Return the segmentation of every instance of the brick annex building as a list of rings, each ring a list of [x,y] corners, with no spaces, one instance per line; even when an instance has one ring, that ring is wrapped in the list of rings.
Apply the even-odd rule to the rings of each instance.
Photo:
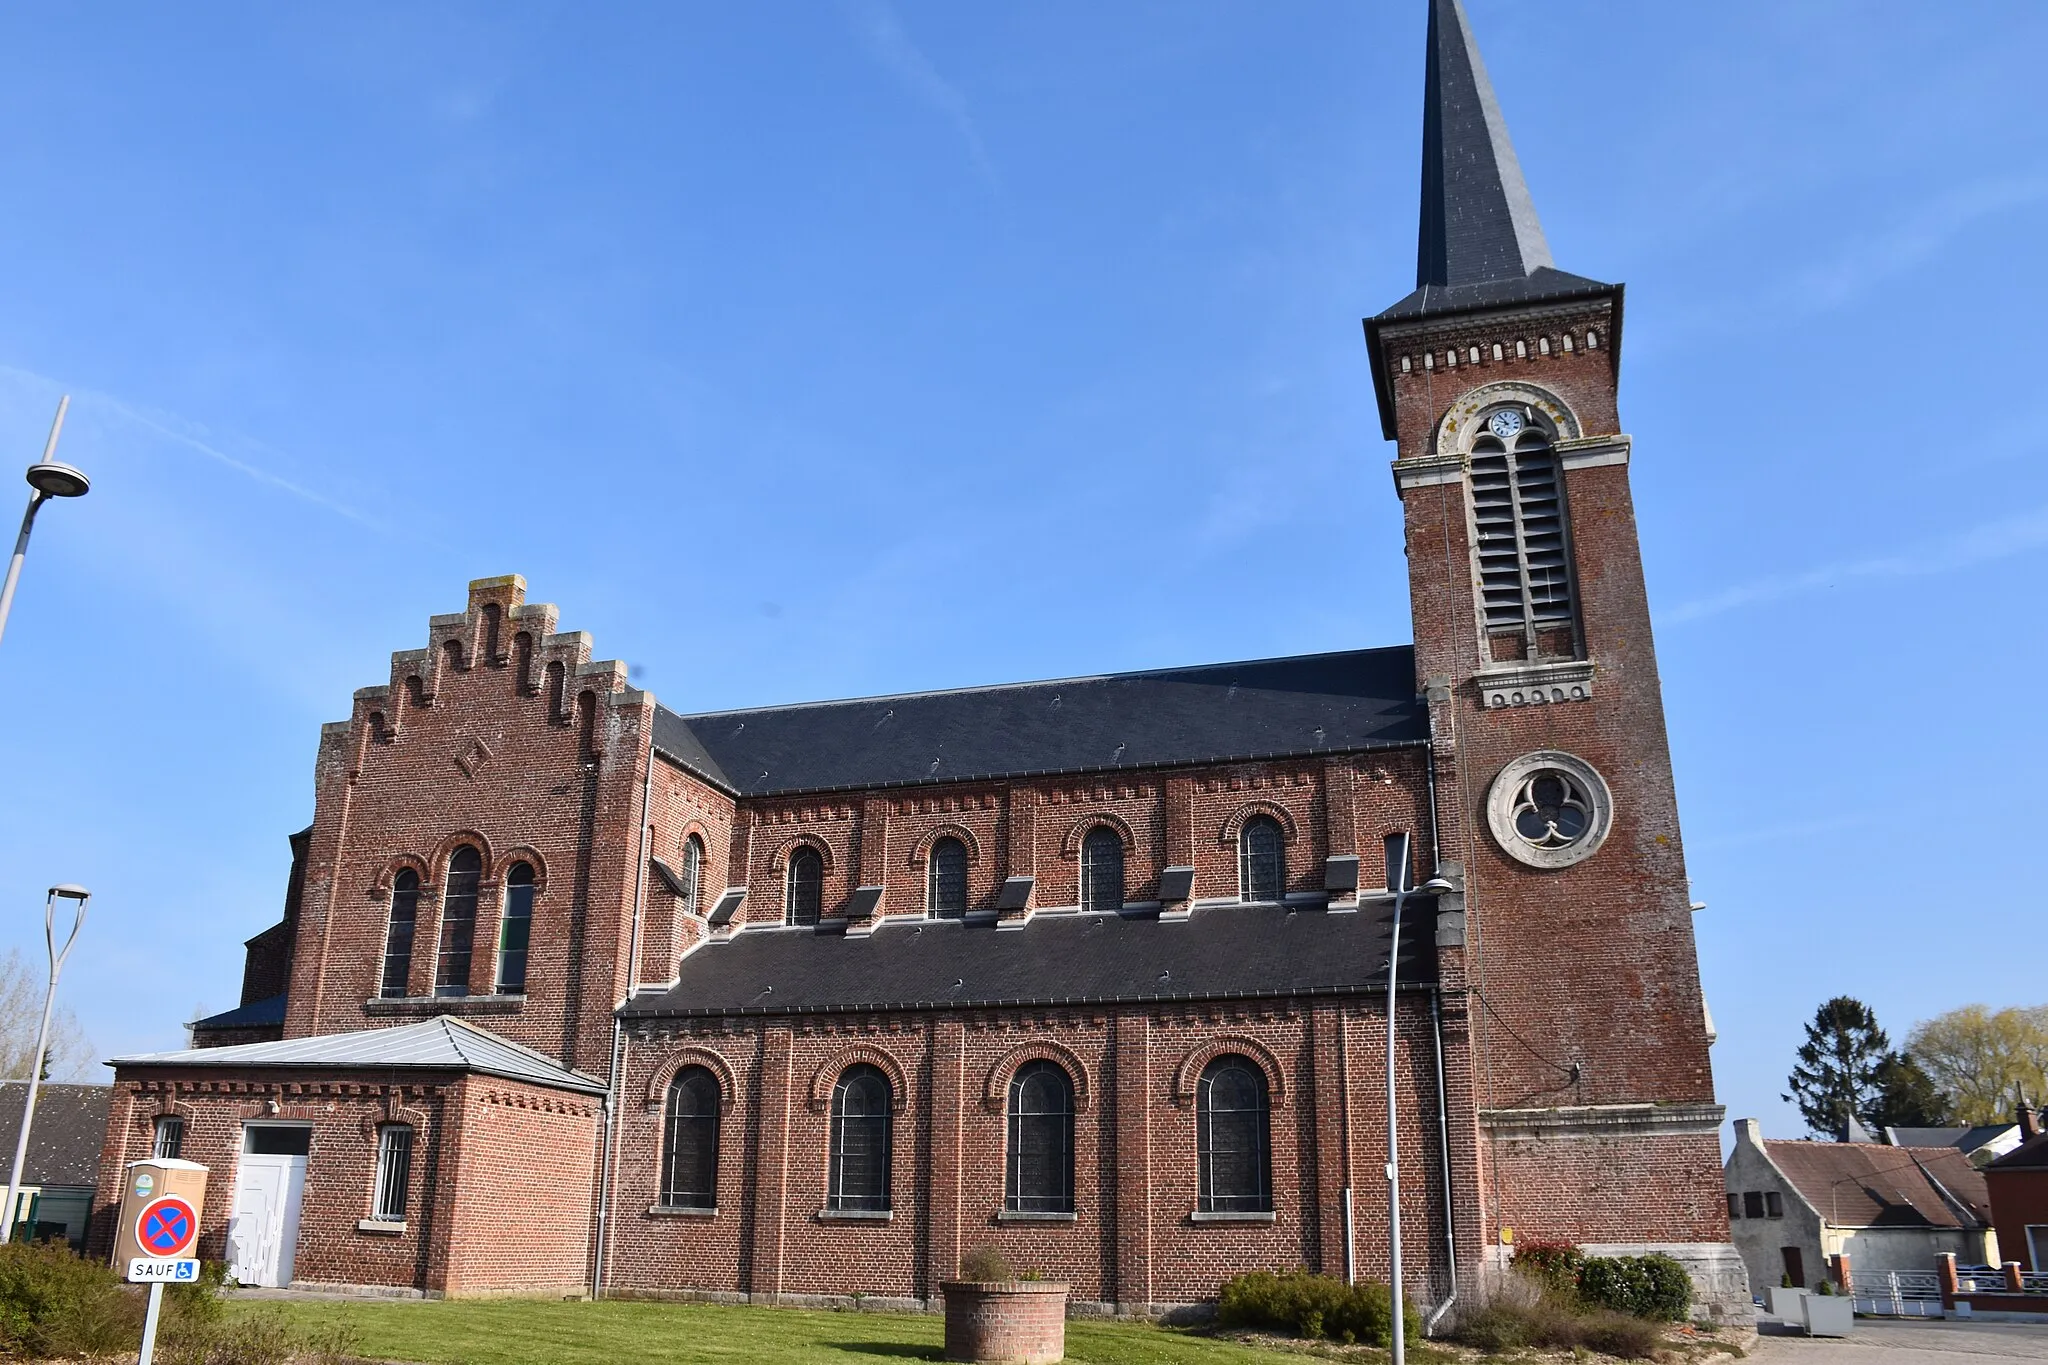
[[[193,1050],[120,1059],[98,1199],[115,1201],[123,1163],[160,1150],[212,1167],[202,1246],[252,1281],[391,1286],[434,1294],[618,1292],[928,1302],[968,1248],[993,1243],[1103,1311],[1207,1301],[1229,1274],[1264,1266],[1387,1275],[1384,1092],[1392,886],[1448,880],[1406,900],[1394,1028],[1408,1289],[1439,1306],[1512,1236],[1673,1251],[1730,1312],[1748,1303],[1726,1218],[1708,1045],[1662,707],[1616,397],[1624,290],[1555,269],[1458,0],[1431,0],[1418,289],[1364,325],[1406,530],[1413,646],[705,715],[669,711],[508,577],[483,580],[319,737],[314,823],[298,837],[283,922],[251,940],[243,1006],[194,1025]]]

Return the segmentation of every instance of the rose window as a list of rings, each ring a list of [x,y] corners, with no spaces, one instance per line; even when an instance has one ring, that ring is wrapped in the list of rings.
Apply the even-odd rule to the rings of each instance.
[[[1566,773],[1556,770],[1543,770],[1524,780],[1514,794],[1511,811],[1515,832],[1524,840],[1537,848],[1556,848],[1571,844],[1583,836],[1591,824],[1591,802]]]
[[[1598,770],[1571,753],[1548,750],[1527,754],[1508,763],[1493,780],[1486,803],[1487,822],[1498,846],[1513,859],[1535,868],[1554,869],[1569,866],[1593,855],[1607,837],[1613,818],[1613,797]]]

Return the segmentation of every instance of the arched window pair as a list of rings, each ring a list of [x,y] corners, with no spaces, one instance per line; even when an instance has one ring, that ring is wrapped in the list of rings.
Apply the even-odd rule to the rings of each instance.
[[[470,995],[475,933],[483,860],[477,848],[463,844],[449,858],[442,900],[440,935],[435,958],[434,994],[444,998]],[[520,860],[508,869],[499,928],[497,994],[524,993],[537,882],[533,865]],[[394,875],[380,988],[384,997],[403,997],[408,994],[421,888],[418,874],[407,868]]]
[[[1272,1211],[1270,1172],[1269,1096],[1265,1071],[1245,1056],[1228,1054],[1215,1058],[1204,1068],[1197,1089],[1197,1146],[1200,1212],[1211,1213],[1262,1213]]]

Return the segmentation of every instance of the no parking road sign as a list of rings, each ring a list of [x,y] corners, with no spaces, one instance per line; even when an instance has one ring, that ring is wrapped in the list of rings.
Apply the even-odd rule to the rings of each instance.
[[[138,1245],[147,1255],[161,1259],[178,1259],[190,1248],[198,1234],[198,1216],[191,1204],[178,1196],[164,1196],[145,1205],[137,1218],[136,1235]]]

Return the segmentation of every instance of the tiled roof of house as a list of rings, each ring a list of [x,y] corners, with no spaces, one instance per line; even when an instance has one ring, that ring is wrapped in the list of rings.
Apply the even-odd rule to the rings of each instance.
[[[603,1081],[561,1066],[555,1059],[458,1018],[442,1016],[412,1024],[225,1047],[188,1049],[115,1058],[108,1065],[121,1068],[150,1067],[248,1068],[253,1067],[410,1069],[466,1071],[592,1094],[605,1090]]]
[[[38,1088],[38,1097],[23,1173],[25,1185],[96,1185],[110,1104],[111,1086],[45,1083]],[[25,1082],[9,1080],[0,1083],[0,1152],[10,1159],[20,1132]]]
[[[674,985],[632,998],[620,1012],[627,1018],[647,1016],[1158,1001],[1355,992],[1384,983],[1392,903],[1379,901],[1350,914],[1272,905],[1232,905],[1197,910],[1188,922],[1163,921],[1155,916],[1091,913],[1040,914],[1020,927],[915,918],[885,919],[865,938],[798,928],[753,929],[697,949],[684,958]],[[1434,903],[1420,896],[1410,897],[1403,917],[1402,981],[1433,981]]]
[[[693,715],[658,710],[654,738],[661,751],[730,792],[751,796],[1061,773],[1113,772],[1138,768],[1341,752],[1423,741],[1427,714],[1416,693],[1412,647],[1387,648]]]
[[[1771,1160],[1819,1215],[1832,1226],[1887,1228],[1966,1228],[1990,1225],[1988,1194],[1983,1175],[1952,1147],[1916,1148],[1860,1143],[1766,1140],[1763,1147]]]

